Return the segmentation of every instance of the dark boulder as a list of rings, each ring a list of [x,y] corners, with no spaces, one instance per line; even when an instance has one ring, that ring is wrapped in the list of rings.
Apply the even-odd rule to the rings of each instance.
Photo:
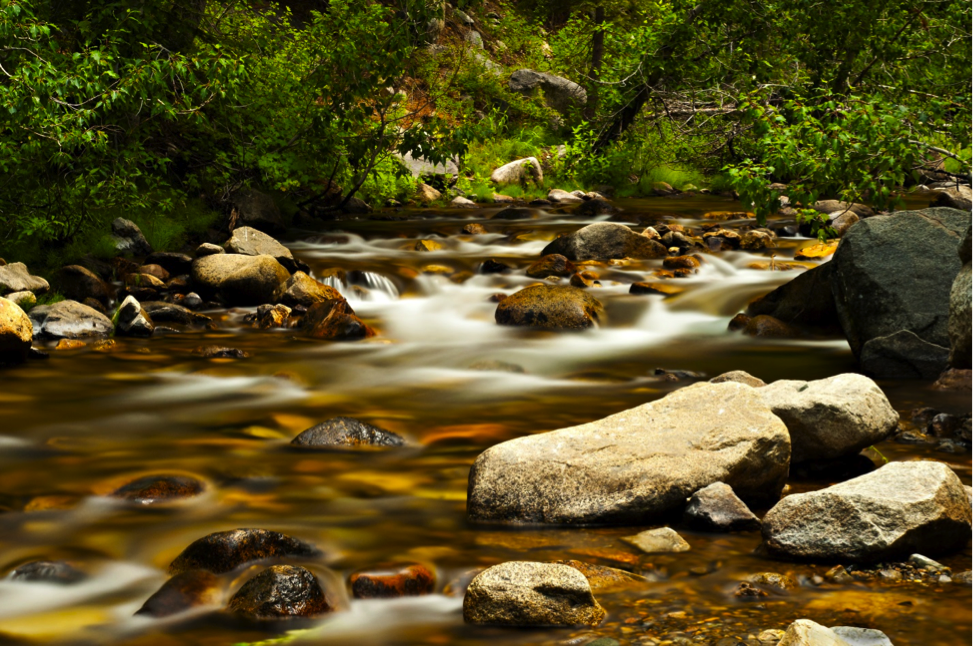
[[[307,311],[301,323],[303,331],[313,338],[334,341],[345,341],[361,339],[375,335],[373,331],[355,314],[351,306],[342,298],[338,298],[313,304]]]
[[[86,268],[78,265],[63,266],[58,273],[57,282],[60,292],[67,298],[81,302],[90,297],[101,303],[103,307],[107,307],[114,294],[114,289],[93,272]]]
[[[158,265],[165,269],[171,276],[178,276],[191,273],[192,258],[186,254],[171,252],[154,252],[145,258],[145,263]]]
[[[396,433],[368,424],[354,418],[342,417],[336,417],[307,429],[292,440],[293,445],[308,447],[347,447],[370,446],[389,447],[405,445],[405,440]]]
[[[285,232],[285,225],[279,209],[271,196],[250,188],[245,188],[237,191],[231,196],[232,207],[229,225],[229,230],[233,231],[238,227],[250,227],[271,235],[276,235]]]
[[[268,620],[319,616],[333,610],[315,576],[305,568],[286,565],[277,565],[269,568],[247,581],[231,599],[228,606],[229,610],[237,614],[256,620]]]
[[[171,578],[142,605],[135,615],[147,616],[157,618],[167,617],[193,609],[217,606],[221,601],[221,593],[219,579],[209,571],[194,570],[177,574]]]
[[[769,293],[752,301],[746,309],[746,314],[752,317],[767,315],[812,333],[827,335],[841,334],[841,328],[831,286],[833,265],[829,262],[804,272],[792,280]]]
[[[274,558],[297,557],[316,557],[320,555],[320,551],[310,544],[278,532],[261,529],[237,529],[213,533],[197,540],[188,546],[170,565],[169,573],[174,574],[197,569],[205,570],[218,574],[232,571],[245,564]]]
[[[575,265],[564,256],[557,254],[551,254],[542,257],[527,268],[526,275],[530,277],[543,279],[549,276],[567,277],[574,273],[577,269]]]
[[[627,226],[616,223],[603,222],[589,225],[572,234],[559,237],[543,248],[542,255],[560,254],[573,261],[588,260],[606,260],[626,258],[646,259],[663,258],[667,256],[666,248],[657,241],[633,231]]]
[[[145,256],[152,253],[153,249],[137,225],[132,221],[122,218],[116,218],[112,223],[111,227],[116,246],[116,251],[120,254],[139,256]]]

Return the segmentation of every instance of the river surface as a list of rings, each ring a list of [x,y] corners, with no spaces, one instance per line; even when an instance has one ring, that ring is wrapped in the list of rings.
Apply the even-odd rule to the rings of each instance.
[[[630,283],[650,279],[660,260],[592,266],[602,284],[590,290],[606,307],[607,323],[580,334],[541,333],[496,326],[491,296],[537,283],[522,272],[557,234],[603,219],[540,210],[530,220],[490,221],[497,209],[387,212],[382,220],[323,223],[318,229],[293,229],[282,239],[320,278],[336,267],[347,271],[346,280],[331,279],[378,335],[362,342],[336,343],[310,340],[294,330],[255,330],[243,321],[248,309],[211,311],[216,328],[164,333],[147,340],[118,339],[114,352],[51,350],[51,358],[0,372],[0,577],[29,560],[69,560],[91,575],[70,587],[0,580],[0,643],[231,644],[279,639],[301,643],[552,644],[606,637],[628,644],[745,644],[765,629],[783,629],[796,618],[882,629],[897,644],[970,644],[972,591],[968,585],[921,582],[812,584],[831,566],[772,562],[755,554],[760,533],[706,534],[677,527],[693,548],[678,555],[642,556],[618,539],[645,528],[511,528],[471,525],[464,516],[468,470],[479,453],[500,441],[590,421],[660,397],[695,380],[672,381],[660,373],[691,370],[706,379],[739,368],[764,379],[816,379],[855,370],[848,344],[841,340],[766,341],[727,331],[727,322],[751,300],[800,274],[747,268],[756,261],[788,261],[809,239],[782,237],[774,251],[707,254],[698,275],[668,281],[686,289],[675,297],[629,295]],[[189,543],[212,532],[243,527],[271,528],[311,542],[324,550],[322,559],[301,562],[345,597],[342,611],[311,623],[253,624],[212,609],[166,621],[132,616],[165,579],[167,565]],[[508,560],[550,561],[575,558],[643,573],[648,581],[642,588],[597,596],[609,615],[598,628],[518,630],[464,626],[459,591],[473,570]],[[348,601],[341,585],[351,572],[385,562],[422,562],[436,570],[435,595],[391,601]],[[386,451],[295,451],[288,442],[306,427],[341,414],[401,433],[409,448]],[[126,481],[148,474],[189,474],[208,484],[204,494],[169,506],[138,506],[104,496]],[[663,221],[698,227],[705,211],[742,209],[733,201],[710,198],[626,201],[614,221],[643,225]],[[969,413],[971,395],[934,391],[928,383],[882,382],[881,386],[906,421],[914,407],[928,406],[951,413]],[[790,595],[747,602],[731,594],[741,579],[759,571],[791,572],[804,584]],[[889,460],[941,460],[970,484],[970,457],[886,441],[876,448]],[[240,348],[252,356],[241,360],[206,360],[191,353],[205,343]],[[956,573],[971,568],[969,546],[941,560]],[[478,274],[480,264],[491,257],[514,268],[507,274]],[[791,477],[791,492],[825,487],[830,481]],[[444,243],[440,251],[414,251],[421,237]],[[464,235],[460,230],[471,221],[484,224],[488,234]],[[511,372],[495,362],[518,365],[524,372]],[[223,583],[231,593],[242,577]]]

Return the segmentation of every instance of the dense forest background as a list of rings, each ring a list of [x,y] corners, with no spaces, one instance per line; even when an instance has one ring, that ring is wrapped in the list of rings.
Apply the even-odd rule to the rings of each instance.
[[[82,254],[114,254],[109,223],[120,215],[138,222],[156,249],[177,249],[226,218],[231,195],[247,186],[271,193],[289,216],[332,217],[350,210],[410,201],[418,183],[400,159],[457,160],[456,186],[477,201],[489,201],[496,188],[487,179],[494,168],[517,158],[535,155],[545,167],[544,186],[507,186],[506,194],[521,196],[550,189],[610,187],[617,197],[651,194],[656,182],[736,192],[761,215],[776,211],[782,181],[793,203],[831,196],[894,209],[903,188],[937,177],[969,181],[971,150],[971,4],[966,0],[670,0],[456,0],[278,0],[0,0],[0,255],[51,268]],[[542,94],[512,90],[509,76],[524,68],[568,78],[584,90],[585,101],[553,106]]]

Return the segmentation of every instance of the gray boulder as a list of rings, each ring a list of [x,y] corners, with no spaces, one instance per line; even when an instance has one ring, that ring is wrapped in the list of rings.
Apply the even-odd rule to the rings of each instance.
[[[289,249],[272,237],[256,229],[249,227],[239,227],[233,230],[231,237],[223,246],[228,253],[251,256],[265,255],[274,257],[285,269],[292,273],[298,271],[298,265],[292,253]]]
[[[539,89],[543,92],[544,98],[547,105],[562,114],[584,106],[587,101],[586,91],[579,85],[565,78],[550,74],[527,69],[520,69],[513,73],[508,82],[508,86],[511,91],[526,95],[530,95]]]
[[[33,324],[35,337],[59,339],[107,338],[113,333],[113,322],[106,316],[93,308],[73,300],[66,300],[51,305],[37,306],[31,309],[29,316]]]
[[[971,330],[973,326],[971,322],[971,294],[973,290],[971,283],[971,229],[967,228],[964,241],[960,244],[959,253],[960,259],[963,264],[951,288],[948,327],[950,343],[950,352],[949,363],[953,368],[966,369],[971,369]]]
[[[684,519],[688,525],[703,530],[720,532],[754,530],[760,529],[760,521],[739,497],[737,497],[732,488],[725,483],[717,482],[699,490],[692,495],[684,512]]]
[[[272,197],[259,191],[247,187],[234,192],[231,198],[232,208],[230,216],[229,228],[232,232],[238,227],[250,227],[272,235],[276,235],[284,232],[285,226],[281,213]]]
[[[869,474],[817,491],[787,496],[769,511],[763,520],[762,533],[768,549],[773,555],[804,560],[869,562],[904,557],[916,552],[927,554],[941,554],[963,547],[970,539],[971,507],[962,482],[946,464],[930,461],[889,463]]]
[[[25,264],[18,262],[0,266],[0,296],[17,292],[28,291],[38,295],[46,293],[50,287],[48,282],[40,276],[31,276]]]
[[[824,647],[856,645],[881,647],[893,644],[883,632],[873,629],[853,627],[835,627],[829,628],[808,619],[799,619],[792,623],[784,633],[777,645],[798,647],[809,646]]]
[[[859,359],[859,363],[863,371],[876,376],[893,376],[903,378],[934,380],[941,374],[949,359],[950,349],[924,340],[915,333],[908,330],[900,330],[892,334],[868,340],[862,347]]]
[[[947,329],[951,285],[962,267],[956,250],[970,225],[970,213],[948,208],[931,208],[919,211],[907,211],[867,218],[851,228],[843,238],[832,260],[832,287],[839,320],[855,356],[860,359],[866,342],[902,331],[910,331],[929,344],[948,348],[950,343]],[[887,365],[873,362],[876,354],[872,352],[870,365],[878,377],[916,377],[913,372],[897,373]]]
[[[820,380],[812,381],[779,380],[757,390],[764,403],[786,424],[791,440],[791,460],[796,463],[813,460],[828,460],[855,453],[886,438],[897,428],[899,416],[877,384],[869,378],[856,374],[844,374]]]
[[[464,620],[469,624],[517,626],[560,626],[597,625],[604,617],[606,613],[593,596],[588,579],[571,565],[513,561],[491,567],[474,577],[466,592],[463,603]]]
[[[559,237],[547,245],[541,255],[560,254],[573,261],[588,260],[605,260],[627,258],[650,259],[667,257],[667,250],[661,243],[646,236],[636,233],[626,226],[618,223],[601,222],[589,225],[572,234]]]
[[[583,425],[511,440],[491,447],[477,458],[469,476],[468,515],[473,521],[532,522],[555,524],[643,524],[684,506],[687,498],[699,489],[722,480],[746,500],[774,499],[781,492],[789,469],[790,441],[785,425],[767,408],[756,389],[737,383],[698,383],[671,393],[665,398]]]
[[[123,218],[116,218],[112,223],[111,228],[116,247],[116,251],[120,254],[128,254],[136,256],[145,256],[153,253],[153,248],[148,242],[139,228],[134,222]]]
[[[940,192],[933,201],[930,206],[935,207],[947,207],[961,210],[969,212],[973,209],[973,201],[970,186],[966,185],[959,185],[959,186],[948,188]]]
[[[228,305],[257,305],[277,302],[284,290],[283,284],[291,275],[271,255],[251,256],[236,254],[216,254],[198,258],[193,262],[192,277],[194,284],[202,291],[220,296]]]
[[[540,186],[543,182],[543,172],[539,161],[534,157],[528,157],[510,162],[494,170],[491,175],[490,181],[499,186],[503,186],[513,184],[524,184],[531,181]]]
[[[155,329],[154,323],[149,315],[141,306],[134,296],[128,295],[119,307],[114,317],[116,334],[120,336],[139,337],[148,337],[152,335]]]
[[[0,297],[0,365],[7,364],[17,364],[25,361],[30,350],[33,333],[33,329],[31,321],[21,308],[10,300]]]

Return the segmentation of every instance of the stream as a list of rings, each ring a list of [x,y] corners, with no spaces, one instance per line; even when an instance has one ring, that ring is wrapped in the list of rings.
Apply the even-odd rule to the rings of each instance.
[[[281,239],[318,279],[336,287],[378,335],[359,342],[312,341],[297,330],[257,330],[243,320],[253,309],[206,310],[215,327],[157,334],[148,340],[119,338],[112,353],[87,348],[63,351],[0,374],[0,577],[31,560],[69,560],[90,575],[70,587],[0,579],[0,643],[238,644],[271,640],[315,644],[585,644],[599,637],[627,644],[752,644],[764,629],[784,629],[796,618],[881,629],[896,645],[968,644],[971,632],[971,587],[924,581],[812,583],[833,565],[778,563],[756,553],[760,533],[708,534],[675,526],[693,548],[684,554],[644,555],[618,540],[645,528],[565,528],[477,526],[466,520],[467,475],[476,455],[498,442],[595,420],[731,370],[744,370],[764,380],[821,378],[856,370],[847,342],[839,339],[784,340],[755,338],[727,330],[728,321],[749,302],[801,273],[749,268],[753,262],[787,260],[814,240],[781,234],[775,250],[706,253],[698,274],[667,281],[684,289],[675,296],[629,294],[630,284],[648,278],[662,261],[621,261],[590,267],[601,279],[590,292],[605,305],[606,323],[583,333],[558,334],[497,326],[491,297],[537,283],[522,272],[555,236],[604,219],[538,209],[530,220],[489,220],[498,208],[381,212],[382,219],[324,223],[314,229],[292,229]],[[300,562],[340,593],[342,610],[311,622],[249,623],[215,609],[159,620],[133,615],[167,579],[166,567],[190,542],[215,531],[250,527],[275,529],[319,546],[322,557]],[[589,561],[646,575],[643,588],[597,595],[609,616],[596,628],[510,629],[464,625],[461,589],[475,570],[509,560],[552,561],[568,559]],[[335,416],[356,417],[404,436],[408,447],[380,451],[297,451],[288,442],[304,429]],[[435,594],[395,600],[349,600],[343,585],[351,572],[386,562],[420,562],[435,570]],[[683,199],[621,200],[613,220],[637,228],[660,221],[698,228],[705,212],[743,210],[737,202],[709,195]],[[207,483],[202,495],[167,505],[141,506],[105,496],[125,482],[150,474],[191,475]],[[928,382],[879,382],[905,422],[916,407],[968,414],[971,394],[933,390]],[[874,449],[888,460],[937,460],[947,463],[969,486],[971,458],[887,440]],[[789,595],[748,600],[732,594],[747,575],[767,571],[790,573],[803,584]],[[205,359],[192,354],[201,345],[229,346],[250,353],[247,359]],[[970,545],[941,561],[955,573],[971,569]],[[791,475],[790,492],[818,489],[835,481]],[[512,267],[502,275],[477,272],[488,258]],[[444,246],[435,252],[415,251],[419,239],[435,239]],[[251,569],[222,583],[231,592],[255,572]],[[465,224],[482,223],[488,234],[462,234]]]

